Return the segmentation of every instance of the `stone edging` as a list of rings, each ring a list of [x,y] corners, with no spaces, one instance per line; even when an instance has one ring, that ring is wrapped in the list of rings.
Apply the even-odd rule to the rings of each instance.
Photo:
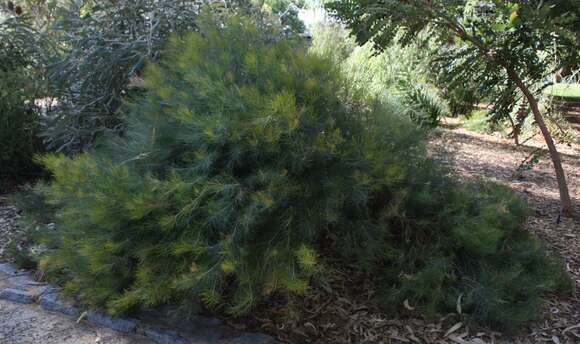
[[[71,317],[72,322],[82,316],[86,321],[92,324],[112,329],[120,332],[141,334],[157,344],[269,344],[283,344],[270,336],[260,333],[246,333],[234,330],[223,324],[221,320],[213,318],[203,318],[191,320],[191,327],[197,331],[182,333],[148,324],[136,319],[129,319],[113,317],[106,314],[89,310],[85,312],[82,308],[67,301],[62,297],[59,288],[43,283],[36,282],[30,272],[20,270],[8,263],[0,263],[0,298],[22,304],[37,304],[46,311],[55,312]]]

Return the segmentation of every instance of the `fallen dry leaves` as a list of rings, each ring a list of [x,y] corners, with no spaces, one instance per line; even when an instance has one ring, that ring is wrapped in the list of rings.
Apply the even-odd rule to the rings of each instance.
[[[276,335],[282,340],[292,343],[340,344],[345,343],[414,343],[461,344],[548,343],[565,344],[580,343],[580,219],[561,218],[558,191],[551,163],[540,138],[534,137],[518,148],[510,141],[499,137],[475,133],[456,128],[443,130],[441,134],[430,142],[430,151],[433,156],[447,165],[456,173],[466,178],[478,177],[508,185],[528,200],[535,212],[526,225],[526,229],[536,234],[554,254],[561,256],[571,277],[576,281],[577,289],[576,294],[565,299],[553,296],[548,299],[543,321],[525,329],[516,337],[509,337],[487,329],[471,328],[464,323],[460,299],[456,312],[431,322],[421,318],[408,302],[402,308],[406,313],[397,315],[384,313],[372,302],[373,292],[371,277],[357,276],[355,270],[342,272],[343,286],[333,286],[332,291],[311,295],[305,300],[296,303],[294,316],[288,316],[288,311],[271,311],[236,322],[237,326],[263,329]],[[580,144],[559,147],[568,179],[571,195],[576,205],[576,210],[580,215]],[[542,152],[540,160],[533,168],[518,175],[515,171],[522,161],[538,150]],[[263,308],[275,310],[274,303]]]

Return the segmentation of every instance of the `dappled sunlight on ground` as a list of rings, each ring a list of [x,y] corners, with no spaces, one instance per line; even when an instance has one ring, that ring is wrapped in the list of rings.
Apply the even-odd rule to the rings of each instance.
[[[450,129],[444,129],[439,137],[433,139],[430,146],[432,155],[441,160],[460,175],[470,178],[477,177],[502,183],[517,191],[526,198],[534,210],[534,215],[529,219],[526,229],[535,233],[557,255],[563,258],[568,272],[576,283],[576,296],[559,300],[556,296],[550,299],[547,319],[529,330],[527,335],[518,338],[515,342],[528,343],[544,342],[565,343],[575,343],[580,340],[579,332],[580,326],[580,217],[580,144],[557,145],[561,155],[576,213],[576,218],[563,218],[559,216],[560,211],[559,194],[551,161],[541,137],[534,137],[521,146],[516,146],[513,141],[494,136],[470,132],[460,128],[457,124],[451,121]],[[515,173],[519,165],[538,149],[541,149],[541,155],[537,164],[519,174]]]

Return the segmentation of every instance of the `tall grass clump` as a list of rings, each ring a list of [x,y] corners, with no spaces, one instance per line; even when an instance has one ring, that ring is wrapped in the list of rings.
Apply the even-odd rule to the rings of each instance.
[[[54,174],[53,182],[35,189],[40,198],[53,212],[54,229],[44,229],[36,223],[46,251],[39,257],[40,267],[88,305],[105,307],[112,313],[126,313],[143,305],[178,304],[183,310],[208,309],[233,315],[245,314],[268,297],[283,300],[307,294],[331,264],[355,265],[380,277],[377,284],[384,305],[396,309],[406,301],[431,315],[453,309],[462,294],[463,309],[479,322],[514,329],[538,316],[542,293],[564,289],[568,282],[560,267],[549,258],[536,239],[521,228],[528,212],[524,203],[505,188],[482,184],[459,185],[427,158],[421,132],[407,117],[393,113],[379,102],[370,102],[352,89],[329,60],[306,52],[303,43],[261,29],[245,18],[231,18],[218,26],[207,20],[200,22],[199,32],[172,39],[165,59],[146,68],[146,95],[128,107],[126,135],[71,159],[60,155],[46,155],[40,160]]]

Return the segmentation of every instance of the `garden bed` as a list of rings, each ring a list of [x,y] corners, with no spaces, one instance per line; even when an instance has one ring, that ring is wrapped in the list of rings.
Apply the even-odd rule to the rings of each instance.
[[[515,147],[511,141],[488,135],[473,133],[457,127],[457,123],[451,120],[447,123],[456,128],[442,130],[440,135],[431,141],[431,153],[464,178],[481,178],[498,182],[509,186],[516,190],[528,200],[535,210],[526,228],[539,236],[553,252],[563,257],[566,267],[576,284],[576,296],[566,299],[550,298],[544,320],[523,331],[519,337],[511,338],[489,330],[468,328],[458,307],[456,312],[435,320],[425,320],[414,311],[412,305],[405,305],[406,312],[399,317],[384,313],[371,300],[374,295],[371,276],[358,273],[355,266],[339,270],[341,284],[331,285],[331,291],[314,293],[296,305],[296,319],[292,320],[282,317],[274,304],[266,305],[246,318],[228,321],[234,328],[251,330],[260,329],[276,335],[281,339],[293,343],[406,343],[417,342],[436,343],[522,343],[539,342],[574,343],[580,339],[580,328],[574,327],[580,323],[580,219],[559,218],[559,204],[557,186],[547,154],[542,155],[539,163],[519,176],[514,175],[517,165],[542,145],[542,141],[531,140],[521,147]],[[579,212],[580,196],[580,145],[559,146],[568,176],[570,191]],[[3,199],[0,208],[0,221],[3,237],[19,241],[20,233],[13,222],[19,213]],[[8,240],[1,240],[0,251],[5,250]]]
[[[426,320],[412,310],[412,304],[400,318],[380,311],[370,300],[374,294],[370,277],[356,273],[356,267],[341,272],[344,285],[333,285],[332,292],[312,295],[303,302],[298,320],[284,321],[274,310],[261,314],[254,314],[237,325],[242,326],[257,326],[277,335],[282,339],[292,343],[504,343],[577,343],[580,337],[580,219],[559,218],[559,202],[557,186],[547,152],[543,154],[538,164],[518,178],[514,173],[521,162],[542,145],[541,141],[531,140],[521,147],[514,146],[512,141],[485,134],[479,134],[461,129],[457,120],[449,119],[448,124],[456,129],[445,129],[430,144],[432,153],[464,178],[480,178],[497,182],[511,187],[528,200],[535,211],[525,228],[540,237],[550,250],[564,259],[567,270],[576,284],[576,294],[569,298],[550,297],[546,307],[544,320],[524,330],[515,338],[480,328],[468,328],[461,314],[456,313],[434,320]],[[570,191],[576,205],[576,211],[580,214],[580,145],[560,146],[564,167],[568,175]]]
[[[441,341],[451,343],[526,343],[535,342],[574,343],[579,339],[580,329],[573,327],[580,324],[580,295],[567,299],[550,298],[545,320],[526,330],[518,338],[509,338],[498,333],[466,327],[461,314],[455,313],[433,321],[423,319],[408,305],[406,314],[399,318],[383,313],[370,301],[373,296],[372,277],[357,273],[354,267],[336,271],[343,275],[341,285],[332,285],[332,293],[320,292],[311,295],[298,305],[299,320],[284,320],[272,305],[268,305],[269,312],[256,312],[246,318],[228,322],[239,329],[261,329],[277,335],[280,339],[293,343],[377,343],[434,342]],[[523,195],[534,207],[535,213],[529,220],[527,229],[537,234],[551,250],[564,258],[568,271],[580,290],[580,220],[559,218],[558,190],[547,154],[542,155],[540,162],[517,178],[514,173],[518,165],[537,148],[542,146],[542,142],[531,140],[523,147],[516,147],[508,140],[458,129],[456,123],[451,120],[447,123],[457,128],[451,130],[445,129],[431,143],[431,152],[465,178],[482,178],[508,185]],[[570,192],[580,213],[580,145],[559,146],[568,176]],[[3,239],[20,240],[21,235],[14,223],[18,212],[3,199],[0,210]],[[0,252],[5,251],[8,240],[1,240]]]

